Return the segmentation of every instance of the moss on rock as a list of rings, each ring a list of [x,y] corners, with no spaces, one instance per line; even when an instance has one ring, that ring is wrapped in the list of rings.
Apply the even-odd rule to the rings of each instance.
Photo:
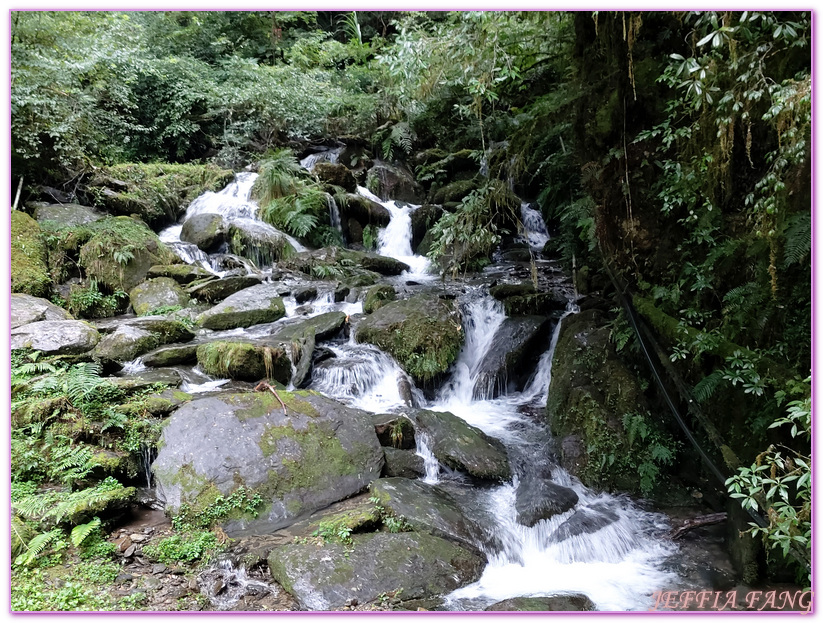
[[[375,285],[368,290],[363,305],[363,309],[367,314],[375,311],[387,303],[396,299],[396,293],[394,287],[390,285]]]
[[[34,296],[47,296],[51,286],[51,281],[46,263],[47,257],[47,249],[41,235],[40,227],[36,221],[23,212],[16,210],[11,210],[11,257],[11,292],[30,294]]]
[[[247,342],[237,342],[220,340],[200,345],[197,349],[197,362],[204,373],[224,378],[254,381],[266,378],[274,379],[286,386],[291,379],[291,362],[283,345],[264,345]]]

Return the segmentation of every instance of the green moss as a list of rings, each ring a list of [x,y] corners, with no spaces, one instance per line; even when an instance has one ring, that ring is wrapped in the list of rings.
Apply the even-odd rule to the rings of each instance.
[[[234,178],[233,172],[213,165],[128,163],[100,169],[93,182],[96,187],[113,186],[122,189],[122,184],[114,184],[113,180],[125,182],[126,188],[119,192],[98,192],[99,201],[110,212],[121,215],[136,214],[151,226],[157,228],[178,218],[188,203],[207,190],[217,191],[229,184]]]
[[[365,313],[372,313],[384,305],[388,302],[395,300],[396,294],[394,287],[389,285],[377,285],[370,288],[366,295],[363,307]]]
[[[291,379],[291,362],[283,347],[239,342],[215,341],[200,345],[197,349],[197,361],[203,371],[207,374],[243,380],[259,380],[265,378],[276,379],[285,385]]]
[[[11,253],[10,257],[11,283],[11,291],[43,297],[47,296],[51,285],[51,281],[46,263],[47,251],[38,222],[23,212],[11,210]]]

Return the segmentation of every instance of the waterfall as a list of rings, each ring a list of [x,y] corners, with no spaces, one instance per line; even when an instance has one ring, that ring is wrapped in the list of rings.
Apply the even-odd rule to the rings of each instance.
[[[528,203],[523,202],[521,205],[521,219],[524,229],[523,236],[530,247],[541,250],[550,238],[546,225],[541,213],[537,210],[533,209]]]
[[[311,154],[300,160],[300,166],[311,171],[318,162],[322,162],[337,163],[340,155],[345,147],[338,147],[336,148]]]

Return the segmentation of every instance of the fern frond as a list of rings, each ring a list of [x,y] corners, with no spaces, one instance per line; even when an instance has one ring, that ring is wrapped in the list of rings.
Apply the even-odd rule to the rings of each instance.
[[[11,532],[11,555],[15,557],[19,556],[25,549],[27,543],[31,541],[34,536],[34,530],[16,514],[12,516],[10,528]]]
[[[56,493],[48,493],[44,494],[27,496],[13,503],[13,511],[25,519],[38,520],[44,516],[47,510],[56,500]]]
[[[788,222],[785,235],[786,237],[783,254],[783,267],[787,268],[795,264],[801,263],[810,254],[811,248],[811,215],[807,213],[792,215]]]
[[[99,517],[94,517],[91,521],[85,524],[79,525],[73,528],[70,535],[70,540],[75,547],[79,547],[87,537],[100,527],[101,521]]]
[[[693,394],[698,403],[704,403],[712,396],[717,388],[723,381],[723,370],[715,370],[696,384],[693,390]]]
[[[15,565],[22,566],[26,566],[30,564],[52,543],[61,537],[63,533],[61,529],[56,528],[48,532],[37,535],[26,544],[24,546],[25,551],[15,559]]]

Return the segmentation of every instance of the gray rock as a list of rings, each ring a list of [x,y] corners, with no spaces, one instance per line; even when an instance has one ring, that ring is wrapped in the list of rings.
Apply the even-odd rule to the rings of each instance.
[[[313,330],[314,336],[316,341],[323,341],[337,336],[340,332],[346,322],[347,318],[346,313],[333,311],[318,315],[313,317],[289,324],[278,330],[274,337],[277,339],[292,339],[303,336],[307,330]]]
[[[410,450],[405,450],[384,446],[383,448],[385,461],[384,474],[387,478],[398,477],[408,479],[412,479],[425,475],[425,468],[423,458]]]
[[[619,519],[618,515],[613,511],[598,503],[589,507],[584,507],[577,510],[550,535],[549,542],[557,543],[582,534],[591,534],[613,523]]]
[[[426,435],[433,453],[440,462],[452,468],[463,471],[477,478],[491,480],[506,480],[512,476],[505,448],[501,442],[488,436],[479,429],[470,425],[460,418],[448,412],[438,412],[420,409],[411,411],[407,414],[415,425],[418,434]]]
[[[107,335],[98,343],[92,354],[95,359],[105,362],[112,361],[119,363],[124,363],[132,360],[164,344],[193,340],[194,335],[180,322],[169,320],[161,316],[151,316],[130,321],[119,326],[114,332]]]
[[[196,356],[197,344],[186,344],[182,345],[175,345],[163,347],[154,350],[143,355],[143,364],[150,367],[163,367],[196,362]]]
[[[10,328],[14,329],[27,324],[42,321],[74,320],[69,312],[45,299],[21,293],[13,293],[10,297]]]
[[[192,243],[205,252],[214,251],[225,241],[226,229],[222,215],[217,214],[205,213],[195,215],[189,218],[184,222],[181,231],[180,238],[182,241]]]
[[[174,279],[167,277],[159,277],[145,281],[131,290],[129,294],[131,304],[135,312],[139,315],[146,315],[157,309],[174,306],[184,307],[189,304],[190,297]]]
[[[348,553],[341,544],[312,545],[287,545],[273,550],[268,559],[272,577],[290,593],[296,597],[303,608],[311,610],[329,610],[343,607],[354,595],[361,605],[375,600],[382,594],[402,590],[400,597],[405,600],[426,598],[450,592],[479,578],[484,565],[484,559],[448,541],[427,534],[407,533],[376,533],[352,536],[354,544]]]
[[[206,270],[197,266],[188,264],[172,264],[168,265],[160,265],[152,266],[147,273],[147,277],[151,279],[159,277],[166,277],[174,279],[178,283],[184,285],[189,284],[197,280],[213,278],[213,274]]]
[[[402,517],[415,531],[428,532],[438,537],[457,542],[483,557],[481,546],[484,541],[483,532],[479,526],[465,516],[451,497],[439,488],[422,482],[423,481],[400,478],[382,478],[373,482],[370,487],[371,494],[379,499],[381,505],[398,517]]]
[[[204,328],[218,330],[238,328],[243,328],[263,323],[274,322],[285,315],[285,307],[282,298],[283,287],[277,284],[260,284],[240,291],[230,296],[214,307],[198,316],[197,323]]]
[[[517,489],[515,506],[517,513],[517,522],[530,528],[539,521],[570,510],[578,501],[578,496],[573,490],[556,484],[546,479],[526,476],[520,481]]]
[[[595,604],[585,595],[577,594],[570,594],[545,597],[518,597],[498,602],[486,608],[486,611],[590,611],[596,610]]]
[[[192,297],[202,301],[211,302],[216,302],[221,301],[231,295],[253,286],[258,285],[262,282],[262,278],[255,275],[244,275],[211,279],[203,283],[198,282],[192,285],[186,290]]]
[[[404,415],[400,414],[375,414],[373,420],[376,434],[382,446],[408,450],[416,447],[415,432],[411,420]]]
[[[153,368],[155,369],[146,370],[138,374],[125,377],[112,377],[108,380],[123,390],[134,391],[145,389],[157,383],[161,383],[173,388],[178,387],[182,382],[182,378],[177,370],[173,368]]]
[[[417,183],[409,170],[404,166],[376,160],[373,166],[368,172],[366,186],[384,200],[394,199],[414,204],[422,204],[424,193],[422,187]]]
[[[96,221],[102,219],[105,215],[90,207],[77,204],[53,204],[39,205],[34,212],[34,218],[38,221],[43,221],[47,220],[56,222],[63,226],[68,226],[75,227]]]
[[[86,322],[75,320],[62,320],[60,321],[42,321],[26,324],[12,329],[10,344],[11,349],[30,348],[34,350],[38,350],[50,355],[68,355],[85,353],[95,348],[100,339],[99,332]]]
[[[226,496],[241,485],[262,496],[266,503],[258,517],[247,515],[226,520],[223,527],[231,537],[258,532],[272,532],[289,525],[301,517],[357,493],[380,475],[384,456],[375,435],[369,414],[343,405],[313,392],[289,392],[280,390],[279,394],[287,406],[287,415],[272,392],[226,393],[196,399],[177,408],[163,429],[160,452],[152,467],[157,480],[158,496],[165,501],[167,510],[175,513],[183,502],[196,509],[209,503],[216,489]]]
[[[294,249],[285,234],[265,222],[249,218],[239,218],[231,221],[228,230],[227,237],[230,252],[253,261],[255,265],[259,267],[271,265],[282,258],[288,257],[293,254]]]

